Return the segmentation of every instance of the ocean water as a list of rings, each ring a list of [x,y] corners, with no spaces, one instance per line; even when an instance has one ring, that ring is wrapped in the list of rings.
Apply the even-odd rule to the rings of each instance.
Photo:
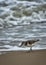
[[[41,40],[35,44],[36,45],[32,47],[32,50],[35,50],[46,49],[46,0],[0,0],[0,54],[1,54],[8,51],[22,51],[27,50],[25,51],[30,50],[30,47],[18,47],[21,42],[26,40],[39,39]]]

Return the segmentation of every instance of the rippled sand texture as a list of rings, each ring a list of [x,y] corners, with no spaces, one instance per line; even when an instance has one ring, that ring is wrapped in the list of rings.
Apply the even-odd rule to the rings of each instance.
[[[37,43],[36,48],[38,44],[39,45],[38,48],[41,47],[42,48],[46,47],[46,3],[45,2],[43,3],[34,2],[33,0],[33,2],[27,1],[20,1],[12,0],[14,1],[11,0],[7,0],[9,1],[3,0],[5,1],[0,1],[0,52],[2,50],[11,49],[15,46],[18,46],[20,42],[21,43],[24,39],[25,40],[31,39],[29,40],[35,39],[39,39],[41,40]]]

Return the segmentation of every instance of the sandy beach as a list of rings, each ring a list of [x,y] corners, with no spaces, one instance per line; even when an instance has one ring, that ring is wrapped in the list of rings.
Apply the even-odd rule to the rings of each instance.
[[[27,53],[29,52],[25,52],[23,51],[24,52],[21,51],[9,52],[5,54],[0,55],[0,65],[46,65],[46,50],[42,50],[38,51],[34,51]]]

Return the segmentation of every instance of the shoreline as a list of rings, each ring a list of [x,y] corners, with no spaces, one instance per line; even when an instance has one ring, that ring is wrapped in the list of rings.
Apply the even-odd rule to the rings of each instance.
[[[23,51],[17,51],[9,52],[5,54],[0,55],[0,65],[46,65],[46,50],[40,50],[36,51],[27,52]]]

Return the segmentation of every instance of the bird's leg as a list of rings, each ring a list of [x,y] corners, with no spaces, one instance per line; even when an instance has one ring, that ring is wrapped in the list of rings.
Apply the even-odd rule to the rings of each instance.
[[[27,53],[32,52],[32,47],[31,45],[30,50],[26,51],[29,52]]]
[[[31,44],[30,51],[32,51],[32,46]]]

